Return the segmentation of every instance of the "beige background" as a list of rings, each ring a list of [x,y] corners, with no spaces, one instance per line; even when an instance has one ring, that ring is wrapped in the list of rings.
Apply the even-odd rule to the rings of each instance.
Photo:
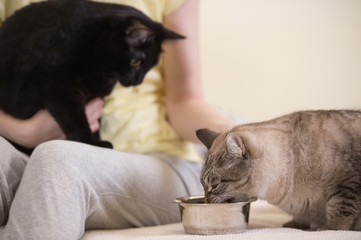
[[[313,109],[335,109],[346,108],[361,109],[361,0],[201,0],[201,45],[203,78],[206,96],[209,100],[222,107],[228,109],[249,121],[256,121],[265,120],[283,114],[298,110]]]

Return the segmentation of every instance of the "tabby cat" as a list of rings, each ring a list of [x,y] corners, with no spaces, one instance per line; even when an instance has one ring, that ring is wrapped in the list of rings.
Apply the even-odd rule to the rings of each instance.
[[[297,112],[264,122],[239,125],[228,131],[220,134],[202,128],[195,133],[208,149],[201,177],[206,196],[207,202],[220,203],[238,201],[243,201],[253,197],[257,197],[277,206],[293,216],[293,220],[283,225],[287,227],[316,230],[332,229],[337,230],[361,230],[361,112],[348,110],[330,111],[318,111],[307,111]]]
[[[117,82],[126,87],[140,84],[148,70],[158,62],[162,41],[170,39],[180,39],[184,37],[163,27],[160,23],[156,23],[139,11],[131,7],[117,4],[103,3],[84,0],[54,0],[30,4],[18,11],[4,22],[0,29],[0,109],[17,118],[28,119],[41,109],[47,109],[58,123],[68,139],[105,147],[112,147],[110,143],[96,139],[89,128],[84,108],[85,104],[91,99],[108,95]]]

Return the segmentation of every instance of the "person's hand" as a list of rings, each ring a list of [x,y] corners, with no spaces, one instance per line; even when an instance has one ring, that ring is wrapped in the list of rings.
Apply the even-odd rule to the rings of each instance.
[[[47,110],[41,110],[32,117],[32,118],[25,120],[16,119],[0,111],[0,123],[2,123],[2,126],[0,126],[0,135],[13,141],[25,147],[33,148],[43,142],[56,139],[65,139],[66,137],[58,124],[55,120]],[[92,132],[98,131],[100,126],[98,120],[103,113],[102,106],[103,108],[103,100],[99,98],[95,98],[85,105],[85,110],[89,125]]]
[[[100,98],[96,98],[87,103],[87,104],[85,108],[86,109],[86,113],[89,125],[90,128],[92,132],[96,132],[100,128],[99,119],[102,115],[103,113],[103,107],[104,103],[102,99]]]
[[[43,142],[56,139],[65,139],[66,137],[62,130],[60,128],[58,124],[48,111],[42,110],[35,115],[31,118],[28,124],[30,129],[31,137],[31,148]],[[102,106],[103,108],[103,100],[99,98],[95,98],[86,104],[85,109],[86,115],[88,120],[89,126],[92,132],[99,130],[100,126],[98,119],[100,118],[103,113]]]

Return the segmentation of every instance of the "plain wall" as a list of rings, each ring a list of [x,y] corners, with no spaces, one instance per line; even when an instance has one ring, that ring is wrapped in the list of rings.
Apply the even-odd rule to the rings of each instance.
[[[249,121],[261,121],[283,114],[299,110],[314,109],[339,109],[348,108],[361,110],[361,0],[201,0],[200,18],[200,28],[203,83],[207,98],[212,102],[235,113]]]

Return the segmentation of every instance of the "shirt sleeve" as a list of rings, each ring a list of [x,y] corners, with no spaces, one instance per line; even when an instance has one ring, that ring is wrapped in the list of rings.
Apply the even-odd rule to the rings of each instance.
[[[5,19],[5,0],[0,0],[0,26]]]
[[[185,1],[186,0],[163,0],[164,9],[163,12],[163,17],[168,15],[181,6]]]

